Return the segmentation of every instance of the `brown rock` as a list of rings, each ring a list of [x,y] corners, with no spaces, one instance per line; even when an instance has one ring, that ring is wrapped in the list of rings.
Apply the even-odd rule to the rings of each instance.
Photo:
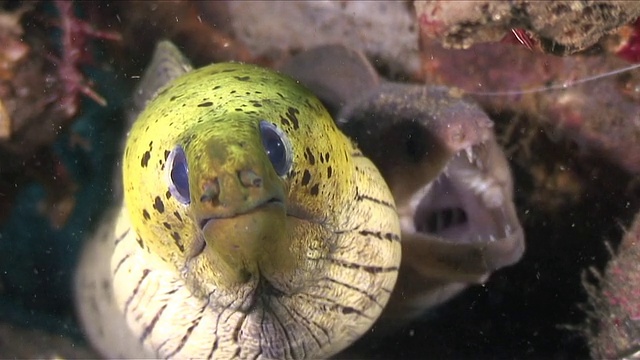
[[[640,16],[640,2],[622,1],[611,2],[597,1],[520,1],[507,2],[489,1],[471,1],[461,2],[439,1],[415,1],[416,12],[423,35],[436,39],[449,48],[465,49],[476,43],[500,41],[514,29],[520,29],[527,32],[513,32],[524,44],[527,40],[520,37],[529,37],[536,41],[544,51],[559,54],[568,54],[583,50],[595,44],[604,36]]]

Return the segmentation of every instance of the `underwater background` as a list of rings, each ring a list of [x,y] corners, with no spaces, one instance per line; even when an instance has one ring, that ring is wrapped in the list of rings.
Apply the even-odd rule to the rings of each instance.
[[[586,102],[605,93],[625,104],[606,98],[608,106],[597,119],[613,119],[610,113],[623,114],[631,130],[584,121],[577,128],[553,122],[570,111],[555,107],[558,94],[534,98],[521,95],[506,99],[476,99],[495,122],[496,133],[508,152],[515,181],[515,201],[526,233],[527,251],[519,264],[494,273],[486,284],[473,287],[383,341],[355,343],[364,358],[463,358],[486,359],[525,358],[573,359],[590,357],[587,319],[599,310],[589,309],[589,294],[582,280],[590,267],[602,272],[612,255],[606,243],[616,248],[640,207],[640,149],[636,73],[611,79],[619,93],[613,93],[604,85],[587,84],[574,94]],[[242,5],[212,4],[210,8],[189,2],[122,5],[117,2],[75,4],[68,13],[62,12],[64,1],[35,3],[18,16],[24,4],[16,1],[1,2],[2,15],[19,17],[20,37],[35,38],[30,56],[49,59],[39,45],[45,44],[48,53],[65,60],[64,27],[51,24],[58,18],[88,19],[95,27],[120,33],[122,40],[114,41],[87,37],[82,45],[94,59],[74,64],[92,84],[92,88],[106,100],[106,107],[80,93],[77,110],[61,128],[51,127],[54,137],[23,157],[14,154],[11,146],[0,147],[0,203],[0,325],[10,328],[33,329],[68,338],[81,349],[85,344],[75,318],[72,301],[72,280],[80,249],[114,199],[112,184],[127,126],[126,116],[133,87],[151,54],[154,41],[165,36],[182,45],[196,64],[235,59],[274,67],[285,53],[316,45],[352,32],[328,25],[326,38],[280,40],[280,29],[272,31],[275,45],[264,50],[262,38],[250,38],[261,29],[242,29],[230,19],[254,20]],[[388,4],[369,11],[369,20],[338,21],[342,15],[355,13],[355,4],[328,10],[320,5],[282,5],[281,1],[268,16],[281,25],[283,16],[298,16],[308,26],[310,19],[348,28],[369,25],[354,41],[376,59],[380,73],[395,80],[440,82],[461,87],[480,82],[499,90],[532,84],[522,78],[540,77],[542,86],[563,79],[556,75],[572,68],[608,71],[627,64],[600,42],[598,57],[563,59],[541,47],[536,53],[512,44],[480,44],[470,50],[445,49],[436,41],[421,37],[413,3],[404,1],[401,6]],[[515,65],[506,76],[495,78],[460,63],[473,62],[481,69],[488,69],[491,57],[508,51],[523,54],[508,58],[511,63],[527,64],[528,72]],[[17,356],[13,349],[17,341],[28,347],[30,334],[0,331],[0,357]],[[399,33],[413,26],[402,40],[380,34],[395,25]],[[204,50],[196,35],[207,31],[211,49]],[[429,74],[427,57],[441,59],[439,67]],[[173,29],[170,20],[181,18],[185,28]],[[44,61],[48,77],[59,69]],[[50,92],[67,92],[63,85],[51,85]],[[14,33],[0,26],[0,39]],[[68,179],[62,190],[58,177]],[[640,289],[640,281],[628,285]],[[3,82],[20,79],[0,77]],[[70,352],[67,357],[86,355]],[[54,81],[64,84],[62,76]]]

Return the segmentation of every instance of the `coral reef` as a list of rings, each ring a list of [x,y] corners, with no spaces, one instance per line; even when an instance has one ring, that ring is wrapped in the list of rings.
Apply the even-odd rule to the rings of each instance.
[[[424,52],[423,73],[425,82],[455,86],[470,94],[487,109],[496,114],[508,112],[525,115],[540,125],[545,127],[558,138],[565,137],[578,144],[581,151],[597,153],[624,168],[635,173],[640,173],[640,129],[636,115],[640,109],[636,94],[637,90],[638,76],[636,72],[628,72],[573,86],[575,81],[626,67],[626,63],[615,55],[557,57],[549,54],[533,53],[525,48],[498,43],[477,45],[468,50],[449,50],[430,40],[424,40],[422,46]]]
[[[569,54],[583,50],[595,44],[605,35],[632,21],[640,15],[640,4],[635,2],[569,1],[540,2],[523,0],[506,2],[492,1],[469,1],[465,2],[427,1],[422,0],[414,2],[422,34],[437,39],[447,48],[465,49],[476,43],[499,41],[512,34],[520,42],[530,48],[536,45],[544,51],[556,54]]]
[[[0,219],[7,217],[15,195],[24,184],[34,180],[42,183],[48,190],[48,199],[42,204],[42,211],[58,227],[62,226],[73,209],[76,185],[60,160],[51,150],[51,145],[72,123],[79,110],[80,103],[79,94],[85,94],[104,106],[107,102],[85,82],[84,76],[78,67],[88,60],[88,40],[96,37],[116,40],[117,34],[97,31],[92,27],[75,17],[71,2],[59,0],[56,4],[58,12],[61,48],[59,56],[53,56],[52,44],[54,39],[49,37],[45,21],[39,21],[35,13],[41,13],[43,4],[25,3],[14,9],[0,8],[0,38],[4,45],[0,52],[0,172],[0,191],[3,195],[0,205]]]
[[[599,280],[597,286],[586,283],[590,293],[590,316],[587,331],[592,358],[640,359],[640,214],[624,237],[615,254],[607,266],[603,276],[595,272],[596,276]]]

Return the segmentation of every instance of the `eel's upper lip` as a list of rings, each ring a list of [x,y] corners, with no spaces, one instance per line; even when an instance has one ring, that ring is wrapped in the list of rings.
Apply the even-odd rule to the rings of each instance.
[[[237,216],[249,214],[253,212],[262,210],[266,208],[273,207],[285,207],[284,201],[275,197],[273,197],[259,203],[255,206],[245,211],[229,214],[231,215],[215,216],[209,216],[198,220],[199,227],[201,230],[211,221],[222,219],[231,219]]]

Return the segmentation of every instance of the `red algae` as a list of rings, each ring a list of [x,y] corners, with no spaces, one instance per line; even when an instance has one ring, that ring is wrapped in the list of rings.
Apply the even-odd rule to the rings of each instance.
[[[626,38],[616,52],[618,56],[630,62],[640,62],[640,17],[632,24],[628,25],[625,29],[621,29],[622,36]]]

